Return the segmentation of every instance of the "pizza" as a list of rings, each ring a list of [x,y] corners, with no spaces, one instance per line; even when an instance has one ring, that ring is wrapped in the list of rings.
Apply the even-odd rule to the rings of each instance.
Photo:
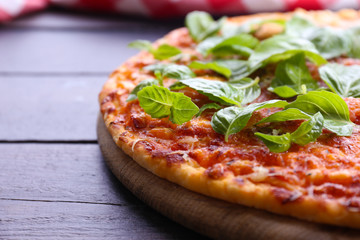
[[[116,144],[139,164],[156,175],[196,192],[227,201],[305,220],[360,229],[360,41],[360,13],[354,10],[343,10],[335,13],[328,11],[306,11],[301,9],[287,13],[267,13],[214,20],[210,15],[204,12],[191,12],[186,18],[186,27],[175,30],[153,43],[143,40],[134,41],[128,46],[140,49],[140,53],[128,60],[111,74],[98,97],[104,121]]]

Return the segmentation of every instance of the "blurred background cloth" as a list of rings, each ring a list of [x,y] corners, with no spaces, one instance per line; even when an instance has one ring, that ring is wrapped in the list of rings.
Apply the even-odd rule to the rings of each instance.
[[[65,8],[98,12],[105,12],[118,13],[123,15],[142,16],[153,18],[168,18],[181,17],[192,11],[197,10],[206,11],[215,15],[222,15],[226,14],[235,15],[247,13],[274,11],[290,11],[296,8],[303,8],[309,10],[315,10],[324,9],[337,10],[347,8],[359,9],[360,5],[360,0],[0,0],[0,22],[8,21],[16,17],[27,13],[46,9],[49,6],[60,6]]]

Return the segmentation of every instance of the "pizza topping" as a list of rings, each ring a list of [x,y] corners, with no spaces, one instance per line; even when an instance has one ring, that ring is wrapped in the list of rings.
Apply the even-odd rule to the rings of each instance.
[[[357,88],[359,67],[332,63],[318,68],[316,67],[327,63],[326,59],[346,54],[350,56],[356,54],[360,47],[352,37],[359,35],[358,28],[344,29],[317,26],[308,20],[297,15],[287,21],[281,20],[252,20],[228,32],[229,24],[222,19],[215,22],[209,14],[202,12],[193,12],[186,17],[186,24],[190,35],[197,44],[196,49],[199,53],[184,49],[187,54],[194,56],[198,61],[185,60],[181,57],[171,59],[172,63],[158,63],[144,67],[143,70],[152,72],[155,78],[141,81],[128,96],[128,101],[139,99],[140,106],[153,118],[166,118],[176,124],[182,124],[201,114],[207,109],[214,109],[203,114],[204,119],[211,119],[211,127],[217,133],[223,134],[227,143],[229,136],[249,128],[254,136],[250,139],[258,138],[273,152],[286,152],[294,145],[303,146],[315,141],[323,134],[332,132],[340,136],[351,136],[354,126],[350,119],[349,107],[341,97],[355,97],[359,95]],[[180,53],[177,48],[163,43],[156,50],[149,42],[139,41],[130,44],[153,54],[155,59],[167,59]],[[268,23],[279,25],[277,34],[258,40],[255,36],[258,31]],[[323,90],[327,85],[335,94]],[[214,72],[220,74],[213,78]],[[232,141],[239,139],[234,135]],[[276,100],[277,96],[285,100]],[[249,76],[256,78],[243,78]],[[294,31],[295,26],[298,30]]]
[[[332,63],[323,66],[319,68],[319,72],[321,77],[333,92],[339,95],[344,98],[349,97],[355,97],[360,98],[360,66],[345,66],[340,64]]]
[[[161,45],[156,49],[152,46],[151,42],[144,40],[138,40],[128,44],[129,47],[136,48],[140,50],[144,50],[149,52],[152,53],[155,59],[162,60],[175,56],[181,53],[180,49],[177,48],[173,46],[167,44],[163,44]]]
[[[309,91],[320,89],[318,83],[312,77],[305,63],[305,53],[299,53],[290,58],[279,63],[276,69],[275,73],[275,77],[272,81],[270,86],[268,90],[275,93],[279,96],[284,98],[288,98],[293,97],[300,94],[305,94]]]
[[[194,40],[198,42],[203,40],[211,36],[216,35],[224,23],[226,19],[227,18],[222,18],[215,22],[211,15],[205,12],[195,11],[190,13],[186,16],[185,23],[188,29],[190,34]]]
[[[170,117],[169,120],[177,124],[181,124],[190,120],[200,109],[192,102],[190,98],[186,96],[182,93],[178,93],[172,92],[166,88],[153,85],[152,86],[148,86],[139,91],[138,94],[140,105],[144,110],[154,118],[159,118]]]

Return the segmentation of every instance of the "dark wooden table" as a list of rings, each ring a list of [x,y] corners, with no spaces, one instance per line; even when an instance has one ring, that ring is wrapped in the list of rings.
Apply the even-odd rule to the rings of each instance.
[[[96,121],[98,112],[97,95],[108,75],[119,65],[138,51],[126,48],[127,43],[136,39],[155,40],[174,28],[181,25],[181,21],[157,21],[68,13],[53,10],[19,19],[0,27],[0,217],[0,239],[202,239],[203,237],[164,217],[144,204],[130,193],[110,172],[104,162],[96,138]]]

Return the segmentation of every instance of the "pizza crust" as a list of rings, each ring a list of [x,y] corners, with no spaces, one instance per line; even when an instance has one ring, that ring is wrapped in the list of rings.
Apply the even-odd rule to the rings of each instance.
[[[147,146],[147,140],[142,138],[139,134],[133,133],[129,134],[123,124],[117,124],[116,110],[119,106],[112,99],[114,94],[121,97],[125,93],[130,92],[137,83],[128,78],[142,79],[138,76],[132,77],[126,63],[114,72],[104,86],[99,96],[101,110],[106,125],[116,144],[139,164],[156,175],[196,192],[235,203],[266,210],[275,213],[292,216],[301,219],[317,222],[356,228],[360,228],[360,215],[357,209],[353,211],[336,201],[329,199],[323,199],[315,198],[310,195],[296,195],[296,191],[278,192],[265,183],[258,183],[246,180],[241,182],[230,171],[220,179],[210,179],[206,173],[206,168],[202,167],[193,159],[183,154],[184,162],[171,164],[163,157],[153,157]],[[309,12],[302,10],[295,11],[312,19],[320,25],[330,25],[340,27],[349,27],[360,23],[360,13],[352,10],[344,10],[335,14],[329,11]],[[259,18],[263,19],[267,18],[286,19],[290,18],[295,12],[291,13],[275,13],[251,15],[231,18],[230,21],[238,24],[251,19]],[[169,41],[185,30],[181,29],[172,32],[155,43],[155,45]],[[152,59],[147,53],[142,52],[127,62],[135,62],[139,59],[151,63]],[[260,177],[267,172],[261,172],[261,167],[258,174],[253,177]],[[265,30],[267,35],[272,35],[271,29]]]

